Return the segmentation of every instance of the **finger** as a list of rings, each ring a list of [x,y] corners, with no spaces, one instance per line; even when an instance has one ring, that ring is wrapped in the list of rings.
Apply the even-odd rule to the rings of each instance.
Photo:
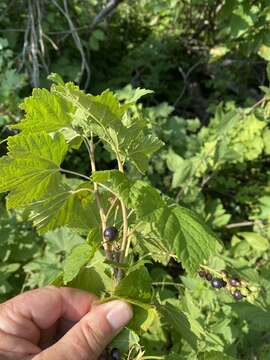
[[[50,328],[58,319],[62,317],[73,321],[77,321],[90,310],[92,303],[97,299],[96,296],[77,289],[65,288],[59,288],[50,286],[41,289],[33,290],[17,296],[10,300],[0,305],[0,329],[6,333],[26,339],[34,343],[38,343],[40,336],[40,330],[44,330]]]
[[[8,359],[14,360],[18,358],[19,359],[25,359],[29,354],[33,355],[38,353],[41,351],[40,348],[28,341],[23,339],[21,339],[15,336],[4,333],[4,332],[0,331],[0,358],[1,360]]]
[[[92,311],[87,314],[64,336],[54,345],[34,357],[34,360],[75,360],[97,360],[107,346],[117,334],[131,319],[133,315],[130,305],[119,300],[92,307]]]

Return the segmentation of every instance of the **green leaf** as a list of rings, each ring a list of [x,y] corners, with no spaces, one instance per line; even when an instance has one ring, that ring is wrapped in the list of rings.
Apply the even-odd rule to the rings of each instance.
[[[133,90],[133,92],[132,96],[127,100],[131,103],[135,103],[144,96],[148,94],[150,94],[154,92],[155,91],[145,89],[143,88],[135,88],[137,89]]]
[[[268,128],[264,130],[263,137],[264,144],[265,148],[264,150],[267,155],[270,155],[270,128],[269,130]]]
[[[181,355],[173,352],[174,353],[172,353],[165,357],[165,360],[179,360],[181,359]]]
[[[151,155],[162,147],[163,143],[156,137],[152,135],[145,135],[144,132],[139,130],[137,126],[129,128],[127,132],[126,132],[128,139],[123,146],[123,150],[126,146],[127,152],[127,157],[134,163],[138,170],[142,173],[146,172],[148,165],[148,159]]]
[[[111,348],[117,348],[122,353],[128,353],[129,349],[131,349],[133,345],[139,344],[139,340],[140,340],[139,336],[133,331],[127,328],[124,328],[116,338],[115,337],[111,344]]]
[[[123,278],[117,286],[114,291],[114,295],[140,301],[141,302],[149,302],[151,298],[152,294],[151,283],[151,278],[148,272],[144,266],[138,269],[130,272],[127,276]]]
[[[91,227],[99,224],[99,216],[94,197],[92,192],[90,192],[93,185],[87,182],[83,182],[77,187],[75,189],[63,184],[62,188],[56,193],[48,194],[47,198],[38,201],[29,205],[28,209],[32,212],[29,218],[33,222],[34,226],[38,229],[40,234],[44,233],[50,230],[66,225],[70,226],[69,227],[87,231]]]
[[[132,319],[128,325],[128,328],[138,333],[142,333],[147,332],[154,323],[158,316],[158,314],[156,308],[148,304],[142,303],[129,299],[124,299],[132,304],[133,304],[134,314],[133,318]]]
[[[78,233],[71,229],[67,227],[62,227],[52,231],[48,231],[44,236],[44,239],[50,252],[54,254],[60,254],[66,256],[71,252],[72,248],[84,242],[84,240],[80,235],[79,237]]]
[[[157,315],[156,308],[149,304],[152,297],[151,278],[148,272],[144,266],[140,266],[139,269],[132,270],[124,277],[116,287],[113,292],[113,296],[124,299],[134,305],[134,317],[127,327],[137,332],[141,329],[147,331],[153,322]]]
[[[270,48],[269,46],[265,44],[261,44],[261,45],[258,51],[258,55],[260,55],[264,60],[269,61],[270,61]]]
[[[35,200],[39,200],[51,193],[55,193],[60,186],[61,178],[59,171],[59,167],[62,162],[67,151],[67,145],[62,134],[58,134],[53,137],[49,136],[44,132],[25,135],[22,134],[9,138],[8,143],[9,152],[7,156],[0,158],[0,169],[1,173],[0,184],[0,192],[10,191],[8,197],[7,206],[10,208],[20,207],[30,204]]]
[[[92,131],[104,142],[110,146],[112,151],[123,159],[127,158],[135,164],[139,171],[144,172],[147,170],[147,159],[164,144],[154,136],[145,132],[146,123],[137,119],[133,120],[127,127],[124,123],[123,116],[132,103],[121,105],[112,92],[107,90],[100,95],[96,96],[88,95],[74,87],[67,85],[65,86],[58,86],[54,88],[58,95],[63,97],[66,101],[70,101],[77,110],[73,122],[74,126],[82,128],[87,136]],[[137,97],[141,94],[146,92],[138,90]]]
[[[95,246],[93,249],[90,245],[84,243],[75,247],[67,258],[64,265],[64,277],[63,275],[64,284],[66,284],[74,279],[77,275],[83,266],[90,261],[93,257],[96,250]]]
[[[127,206],[131,206],[131,202],[129,200],[131,183],[127,177],[121,172],[117,170],[106,170],[102,171],[97,171],[92,173],[91,178],[94,181],[98,183],[104,184],[108,183],[111,187],[114,192],[118,194],[120,198],[124,200],[127,205]]]
[[[32,288],[37,287],[42,287],[49,284],[58,275],[61,270],[60,256],[54,254],[50,252],[46,252],[45,256],[37,258],[32,261],[28,263],[24,266],[24,271],[26,272],[27,276],[25,283],[25,286]]]
[[[241,303],[234,303],[230,304],[232,310],[236,313],[240,320],[245,321],[248,323],[250,329],[252,329],[256,331],[267,331],[269,330],[270,322],[270,315],[269,311],[266,311],[255,305],[245,302]]]
[[[68,286],[84,290],[95,294],[100,297],[104,295],[104,293],[109,293],[111,294],[114,288],[114,282],[112,276],[111,267],[106,264],[105,261],[106,260],[104,256],[100,251],[96,251],[93,257],[87,267],[83,267],[79,273],[72,281],[67,284]]]
[[[137,181],[131,189],[130,193],[136,214],[141,221],[145,224],[149,224],[143,233],[146,237],[143,246],[147,248],[149,243],[151,245],[150,252],[156,246],[156,252],[163,251],[171,256],[176,256],[178,260],[182,262],[184,268],[194,274],[198,269],[200,264],[208,260],[210,256],[216,254],[218,247],[218,243],[215,236],[201,219],[191,210],[175,204],[168,204],[162,199],[157,190],[153,188],[149,185],[141,181]]]
[[[14,128],[21,129],[25,133],[31,134],[42,131],[50,132],[54,132],[67,127],[71,127],[72,119],[75,108],[71,103],[60,97],[56,94],[45,89],[34,89],[32,95],[24,100],[24,101],[21,105],[21,109],[25,111],[25,117],[21,122],[12,126]]]
[[[167,155],[167,165],[170,171],[174,172],[173,173],[172,188],[181,187],[185,181],[185,180],[191,176],[193,170],[192,167],[192,163],[190,160],[186,160],[181,157],[171,150],[170,150]]]
[[[206,352],[202,354],[198,354],[198,360],[235,360],[237,359],[226,354],[221,352],[212,351],[210,352]]]
[[[134,104],[144,96],[153,92],[154,91],[150,90],[139,88],[134,89],[129,83],[128,85],[127,85],[123,88],[119,90],[116,91],[117,98],[120,100],[125,100],[130,104]]]
[[[188,318],[185,314],[185,313],[180,310],[172,305],[173,304],[166,303],[168,304],[158,306],[158,311],[169,326],[171,327],[189,343],[192,347],[192,348],[196,348],[197,346],[198,338],[196,334],[192,331],[191,326],[191,325]]]
[[[100,40],[104,40],[106,37],[105,33],[102,31],[102,30],[98,29],[96,30],[92,33],[92,37],[93,35],[96,39]]]
[[[59,74],[55,73],[50,73],[52,74],[48,75],[47,79],[59,85],[64,85],[64,82],[62,78]]]
[[[244,6],[240,5],[235,9],[234,10],[231,19],[230,28],[232,37],[237,38],[244,35],[249,29],[253,24],[253,19],[251,15]]]
[[[212,63],[217,62],[215,61],[219,60],[227,54],[230,50],[229,48],[225,46],[217,45],[210,49],[210,58],[209,62]]]
[[[262,252],[267,251],[269,248],[269,241],[264,237],[256,233],[252,232],[241,232],[236,235],[238,235],[244,238],[253,249],[257,251]]]
[[[86,242],[90,245],[95,248],[99,248],[103,240],[101,226],[97,226],[97,227],[90,229],[89,233],[88,234]]]

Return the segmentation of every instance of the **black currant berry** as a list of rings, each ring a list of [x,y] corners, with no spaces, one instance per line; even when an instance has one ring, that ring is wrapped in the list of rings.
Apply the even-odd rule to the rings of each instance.
[[[214,278],[213,277],[210,273],[206,273],[205,278],[209,281],[210,281]]]
[[[201,278],[204,278],[206,276],[206,272],[202,270],[201,269],[198,273]]]
[[[222,280],[222,287],[226,287],[227,283],[227,282],[222,279],[221,282]]]
[[[244,297],[243,296],[240,290],[236,290],[233,294],[233,296],[236,300],[240,300]]]
[[[240,284],[239,280],[235,278],[231,278],[229,281],[230,285],[234,287],[236,287],[240,285]]]
[[[110,354],[111,356],[111,360],[120,360],[121,358],[120,352],[117,348],[113,348],[115,349],[112,349]]]
[[[104,230],[103,235],[104,239],[107,241],[112,241],[116,239],[118,234],[118,230],[114,227],[108,227]]]
[[[213,278],[211,282],[212,287],[216,289],[219,289],[223,287],[223,280],[218,278]]]

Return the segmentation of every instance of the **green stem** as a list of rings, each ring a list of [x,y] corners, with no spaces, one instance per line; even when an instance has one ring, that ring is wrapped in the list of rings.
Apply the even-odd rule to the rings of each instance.
[[[99,210],[100,220],[101,218],[102,233],[103,235],[105,228],[106,230],[106,218],[103,207],[102,206],[100,195],[98,187],[98,185],[94,180],[93,184],[94,188],[94,192],[97,205],[97,206]],[[89,156],[92,172],[96,172],[96,166],[95,162],[94,149],[93,135],[91,132],[91,139],[89,142],[88,138],[84,138],[84,142],[87,148],[89,155]],[[110,245],[106,242],[104,238],[103,237],[102,242],[106,256],[109,261],[113,261],[113,258],[112,253],[110,249]]]
[[[220,277],[221,275],[219,272],[209,267],[204,265],[200,265],[200,267],[213,273]]]
[[[107,221],[109,216],[115,205],[118,200],[118,199],[119,198],[115,197],[110,206],[108,210],[105,215],[106,221]]]
[[[171,282],[152,282],[152,285],[155,286],[168,286],[181,287],[185,288],[185,286],[183,284]]]
[[[80,173],[73,171],[68,170],[66,169],[60,168],[60,171],[64,173],[71,174],[85,179],[89,181],[90,181],[92,180],[88,177]]]
[[[122,199],[120,199],[121,209],[122,209],[123,225],[123,234],[121,246],[119,261],[119,263],[124,263],[128,250],[128,218],[127,209]],[[120,172],[124,173],[123,165],[120,159],[119,154],[117,157],[118,164],[118,168]],[[119,268],[117,276],[117,281],[121,280],[123,276],[123,272],[121,268],[120,270]]]
[[[0,140],[0,145],[5,142],[8,141],[8,138],[5,139],[1,141]]]

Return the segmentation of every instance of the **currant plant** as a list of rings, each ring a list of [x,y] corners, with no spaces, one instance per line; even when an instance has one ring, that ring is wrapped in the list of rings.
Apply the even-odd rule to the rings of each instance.
[[[25,99],[21,106],[26,116],[13,127],[20,130],[19,134],[8,138],[8,154],[0,158],[0,192],[9,192],[6,199],[7,209],[25,209],[39,234],[65,226],[72,229],[85,238],[85,242],[74,247],[68,256],[60,273],[52,282],[56,285],[77,287],[97,294],[104,301],[122,298],[133,305],[135,317],[120,336],[120,341],[113,344],[112,349],[121,344],[121,352],[127,354],[132,346],[139,343],[139,336],[148,331],[153,323],[161,322],[172,328],[194,348],[198,347],[201,332],[199,324],[191,326],[184,312],[172,302],[164,301],[156,296],[149,272],[150,263],[156,262],[166,265],[172,259],[191,276],[195,275],[198,269],[221,250],[221,245],[215,236],[196,213],[174,202],[163,195],[142,178],[148,167],[148,159],[164,145],[152,132],[150,124],[142,115],[136,104],[139,99],[151,91],[138,88],[127,102],[121,104],[112,92],[107,90],[97,96],[87,94],[71,82],[66,83],[55,73],[49,77],[54,83],[50,90],[34,88],[32,96]],[[89,167],[83,174],[66,168],[62,164],[69,152],[80,151],[85,146],[89,156]],[[100,142],[117,162],[117,169],[108,170],[96,169],[95,148]],[[216,288],[224,282],[201,272]],[[239,299],[239,294],[234,293],[234,297]]]

